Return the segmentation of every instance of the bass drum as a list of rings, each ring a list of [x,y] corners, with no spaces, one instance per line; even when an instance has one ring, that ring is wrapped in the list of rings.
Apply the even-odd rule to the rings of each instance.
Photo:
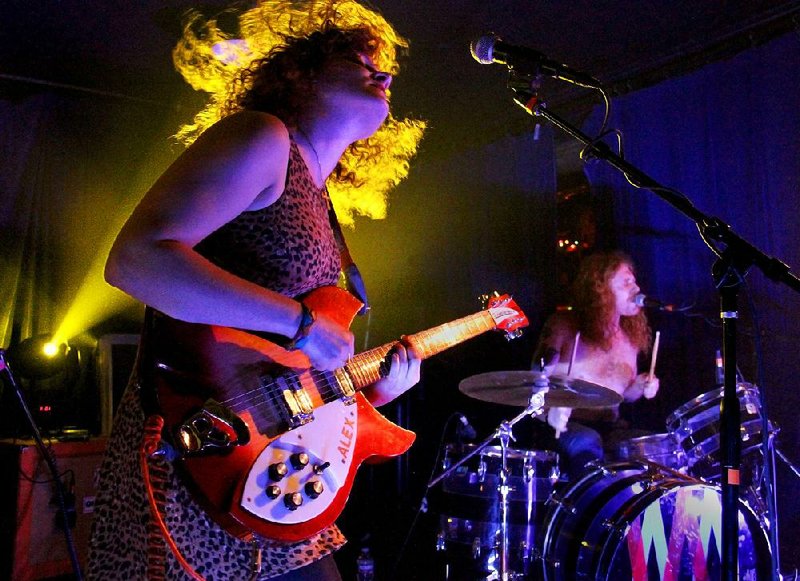
[[[542,562],[545,580],[574,580],[578,579],[605,580],[719,579],[721,547],[721,494],[718,487],[647,462],[621,462],[597,467],[550,501],[545,523]],[[771,564],[769,542],[758,518],[744,502],[740,502],[739,519],[739,579],[769,579]]]

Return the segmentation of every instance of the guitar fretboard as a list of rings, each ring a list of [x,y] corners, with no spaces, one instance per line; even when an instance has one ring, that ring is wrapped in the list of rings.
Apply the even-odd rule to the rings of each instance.
[[[495,328],[494,319],[488,311],[484,311],[411,335],[407,336],[407,340],[414,348],[421,359],[426,359],[462,342]],[[343,368],[351,379],[356,389],[359,390],[380,380],[380,364],[397,342],[394,341],[355,355],[349,363]]]

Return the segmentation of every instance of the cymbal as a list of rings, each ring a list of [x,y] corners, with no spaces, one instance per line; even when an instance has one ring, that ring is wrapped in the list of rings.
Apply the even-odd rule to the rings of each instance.
[[[530,395],[539,389],[535,385],[536,380],[541,375],[537,372],[520,370],[491,372],[475,375],[462,380],[459,385],[459,390],[467,396],[486,402],[522,407],[527,407]],[[549,407],[592,408],[610,407],[619,404],[622,400],[622,396],[610,389],[587,381],[571,377],[554,375],[548,378],[549,390],[545,397],[545,405]]]

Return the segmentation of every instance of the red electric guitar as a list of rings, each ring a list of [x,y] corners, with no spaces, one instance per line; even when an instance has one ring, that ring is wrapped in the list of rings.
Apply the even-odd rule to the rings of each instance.
[[[157,313],[148,337],[149,358],[158,407],[165,422],[165,436],[178,454],[180,466],[196,498],[223,528],[242,539],[254,534],[286,542],[303,540],[332,524],[341,513],[349,495],[357,469],[363,461],[378,461],[405,453],[416,436],[385,419],[359,391],[379,380],[379,365],[395,343],[390,343],[355,355],[346,366],[330,372],[315,371],[302,351],[290,352],[254,334],[231,328],[181,322]],[[491,296],[484,311],[407,337],[423,359],[492,329],[500,329],[515,337],[529,321],[509,296]],[[350,294],[336,287],[323,287],[310,293],[303,302],[316,311],[325,313],[348,327],[362,305]]]

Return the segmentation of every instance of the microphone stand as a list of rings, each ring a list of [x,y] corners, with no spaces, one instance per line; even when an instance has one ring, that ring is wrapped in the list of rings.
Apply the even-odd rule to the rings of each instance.
[[[41,433],[25,400],[20,386],[17,382],[6,358],[6,352],[0,348],[0,375],[4,375],[8,383],[12,388],[16,396],[21,409],[27,420],[40,455],[45,462],[52,476],[61,513],[61,524],[63,528],[64,536],[69,557],[76,581],[82,581],[84,577],[80,565],[70,526],[64,485],[59,475],[55,461],[44,443]]]
[[[542,117],[585,145],[592,154],[617,169],[635,186],[653,192],[685,215],[695,223],[703,239],[719,257],[712,267],[712,276],[720,295],[720,316],[722,321],[724,381],[720,426],[722,535],[721,578],[726,581],[738,580],[738,509],[741,450],[741,413],[737,394],[736,323],[738,317],[737,294],[749,269],[754,265],[769,278],[800,293],[800,278],[793,274],[785,263],[766,254],[734,233],[729,225],[718,218],[705,214],[696,208],[686,196],[664,186],[613,152],[607,144],[591,138],[548,109],[538,98],[539,75],[520,75],[511,69],[508,86],[515,94],[514,100],[532,115]],[[773,509],[770,527],[773,576],[779,577],[777,548],[774,521],[777,515]],[[726,248],[720,253],[708,241],[724,244]],[[775,508],[768,497],[771,509]]]

